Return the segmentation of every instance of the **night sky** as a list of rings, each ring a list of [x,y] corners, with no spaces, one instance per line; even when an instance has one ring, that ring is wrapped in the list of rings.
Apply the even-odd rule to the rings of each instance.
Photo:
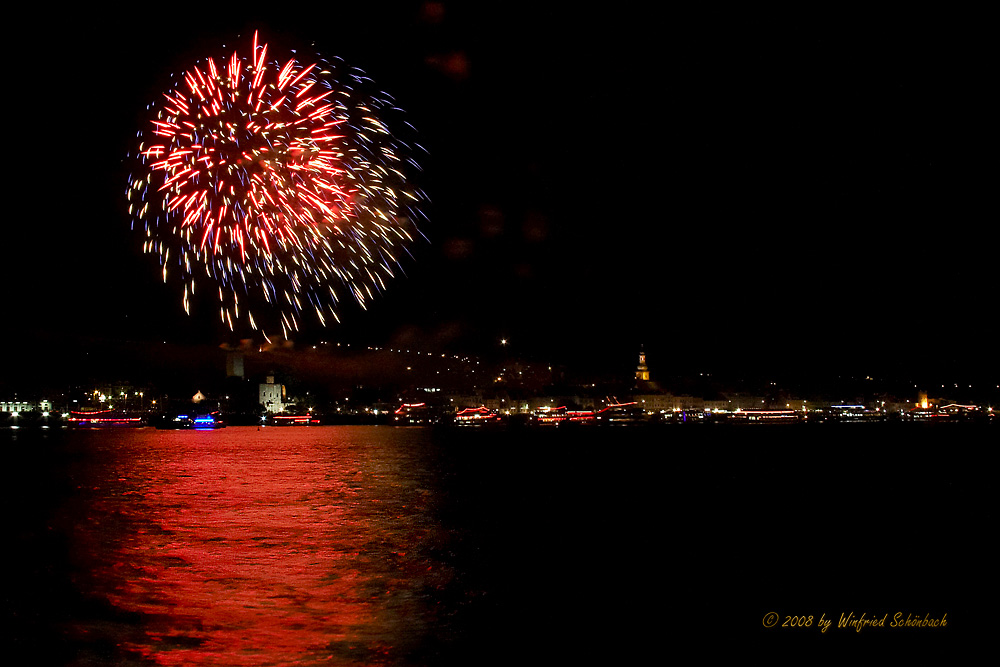
[[[5,279],[3,345],[11,361],[3,382],[9,387],[43,369],[73,367],[75,356],[92,341],[153,341],[214,346],[240,338],[218,324],[216,304],[208,297],[185,316],[179,283],[162,284],[155,256],[141,254],[141,235],[130,231],[125,208],[125,160],[150,103],[166,90],[168,75],[225,46],[245,52],[256,28],[273,47],[300,45],[359,67],[397,99],[427,150],[419,183],[431,198],[425,236],[399,279],[365,311],[345,306],[340,327],[303,331],[296,344],[329,339],[488,355],[506,337],[512,354],[627,370],[643,344],[655,372],[757,368],[821,373],[896,373],[996,380],[996,213],[988,192],[987,100],[993,86],[981,17],[949,9],[939,13],[655,11],[626,3],[442,3],[363,3],[363,10],[334,3],[271,3],[262,11],[148,6],[132,11],[49,10],[12,25],[7,62],[8,213],[1,249]]]

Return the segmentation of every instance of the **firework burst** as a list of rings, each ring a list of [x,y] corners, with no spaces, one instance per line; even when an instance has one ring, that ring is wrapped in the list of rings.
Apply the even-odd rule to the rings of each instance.
[[[254,34],[252,57],[242,58],[235,52],[226,60],[206,59],[181,74],[175,86],[150,108],[156,114],[140,133],[136,170],[129,178],[127,193],[133,228],[145,229],[144,251],[158,255],[166,282],[169,273],[180,272],[186,312],[196,291],[218,293],[220,319],[232,330],[241,321],[267,335],[266,328],[288,337],[311,315],[324,325],[338,318],[338,305],[344,297],[365,305],[400,269],[400,257],[420,235],[417,226],[425,196],[408,179],[419,167],[412,157],[412,147],[392,133],[386,119],[401,115],[387,95],[372,91],[371,81],[359,71],[338,63],[273,60]]]

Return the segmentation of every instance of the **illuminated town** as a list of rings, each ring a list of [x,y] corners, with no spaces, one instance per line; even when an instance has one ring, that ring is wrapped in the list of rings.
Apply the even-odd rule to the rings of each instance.
[[[863,376],[811,390],[775,381],[721,381],[707,373],[658,381],[641,346],[631,370],[625,366],[617,377],[590,375],[545,363],[509,359],[486,361],[475,357],[407,349],[324,343],[295,353],[276,364],[265,355],[236,350],[220,351],[217,376],[199,384],[172,383],[170,389],[151,383],[125,380],[99,381],[61,391],[0,397],[0,424],[11,427],[156,426],[163,428],[218,427],[225,425],[312,425],[328,424],[449,425],[466,426],[505,425],[561,426],[589,424],[642,425],[736,422],[745,423],[924,421],[992,421],[999,386],[985,389],[966,385],[887,387],[875,377]],[[289,358],[304,361],[312,368],[342,364],[344,359],[358,360],[377,374],[356,373],[350,385],[300,377],[298,369],[274,370],[288,364]]]

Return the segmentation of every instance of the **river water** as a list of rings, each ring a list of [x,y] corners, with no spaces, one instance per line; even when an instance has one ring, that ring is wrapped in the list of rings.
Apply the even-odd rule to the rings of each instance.
[[[24,665],[357,665],[640,664],[655,656],[722,653],[747,655],[817,649],[815,636],[761,628],[764,613],[839,616],[842,612],[947,614],[952,622],[944,632],[840,635],[822,649],[950,654],[968,638],[975,611],[967,592],[983,584],[989,518],[982,462],[996,434],[990,427],[897,425],[682,427],[647,429],[516,430],[496,432],[383,427],[234,427],[213,431],[102,430],[84,431],[6,430],[0,436],[7,458],[3,501],[13,537],[5,600],[11,649],[32,656]]]

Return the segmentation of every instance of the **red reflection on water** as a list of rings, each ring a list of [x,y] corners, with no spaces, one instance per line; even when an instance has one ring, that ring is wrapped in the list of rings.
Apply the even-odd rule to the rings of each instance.
[[[447,568],[427,556],[422,544],[435,527],[425,511],[427,492],[410,470],[405,447],[394,447],[372,441],[374,430],[333,428],[318,429],[229,429],[209,432],[151,431],[119,438],[114,460],[120,468],[107,472],[105,487],[98,487],[90,522],[79,529],[78,542],[93,557],[90,594],[104,597],[118,609],[142,614],[142,632],[125,632],[120,645],[162,665],[223,664],[227,665],[377,663],[388,660],[399,642],[411,641],[434,616],[422,590],[448,579]]]

